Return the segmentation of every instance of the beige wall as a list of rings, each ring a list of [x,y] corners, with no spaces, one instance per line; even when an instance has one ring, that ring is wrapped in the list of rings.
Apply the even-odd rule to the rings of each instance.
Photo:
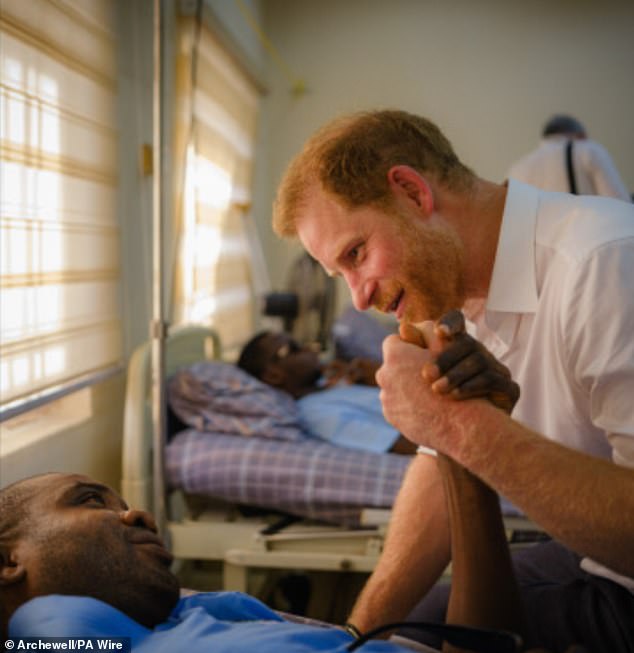
[[[108,484],[118,489],[120,485],[121,432],[123,398],[125,382],[123,373],[80,392],[79,405],[66,410],[62,416],[65,422],[75,414],[80,415],[73,426],[57,429],[55,412],[49,418],[44,417],[39,429],[48,432],[40,437],[31,441],[28,446],[16,447],[5,440],[0,457],[0,487],[30,475],[52,471],[82,473]],[[28,442],[33,436],[33,429],[27,424],[18,437],[25,438]],[[2,439],[10,435],[4,423]],[[70,396],[71,404],[74,398]]]
[[[501,181],[509,164],[535,144],[543,121],[554,111],[572,112],[585,122],[591,135],[609,149],[628,187],[634,192],[634,77],[634,2],[615,0],[539,0],[531,2],[509,2],[505,0],[300,0],[266,0],[262,6],[266,32],[297,77],[304,79],[309,90],[303,97],[292,97],[289,80],[270,63],[269,94],[265,97],[256,183],[256,213],[275,284],[280,283],[294,248],[278,242],[269,229],[270,207],[277,179],[289,159],[314,128],[338,113],[362,108],[397,107],[427,115],[442,127],[463,160],[485,177]]]

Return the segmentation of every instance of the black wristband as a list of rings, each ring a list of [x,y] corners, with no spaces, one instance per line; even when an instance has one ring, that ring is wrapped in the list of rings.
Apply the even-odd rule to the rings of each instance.
[[[344,626],[344,630],[349,634],[354,637],[355,641],[361,638],[362,634],[357,627],[353,624],[349,622],[347,622]]]

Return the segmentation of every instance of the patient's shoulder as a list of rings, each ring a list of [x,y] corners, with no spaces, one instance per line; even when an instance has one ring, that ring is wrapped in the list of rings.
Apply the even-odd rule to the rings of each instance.
[[[70,596],[50,595],[32,599],[18,608],[9,622],[9,634],[13,637],[76,637],[79,632],[84,637],[108,636],[113,637],[141,637],[149,631],[117,609],[108,604],[94,598],[83,596]]]

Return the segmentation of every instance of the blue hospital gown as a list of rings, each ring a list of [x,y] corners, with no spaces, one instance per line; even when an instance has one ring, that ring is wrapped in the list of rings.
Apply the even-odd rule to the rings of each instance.
[[[379,396],[380,388],[353,384],[339,384],[334,387],[306,395],[297,401],[300,424],[305,431],[335,445],[377,453],[383,453],[389,451],[400,433],[384,419]]]
[[[35,598],[20,607],[9,621],[9,636],[14,639],[28,637],[131,637],[133,653],[175,653],[182,650],[191,653],[302,653],[317,652],[344,653],[348,645],[353,641],[351,636],[338,628],[299,624],[286,621],[258,600],[239,592],[213,592],[197,594],[180,599],[167,621],[150,631],[111,606],[93,598],[55,595]],[[368,653],[405,653],[406,649],[390,642],[371,640],[358,650]]]

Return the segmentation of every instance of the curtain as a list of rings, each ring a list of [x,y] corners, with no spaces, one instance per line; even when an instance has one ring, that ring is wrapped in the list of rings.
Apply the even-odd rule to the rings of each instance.
[[[0,345],[1,349],[0,406],[5,409],[58,389],[84,383],[121,363],[121,337],[119,295],[119,232],[116,213],[117,173],[116,85],[117,67],[114,33],[115,3],[109,0],[0,0],[0,288]]]
[[[214,326],[219,332],[225,351],[235,350],[251,335],[254,327],[254,307],[250,247],[245,229],[251,198],[251,179],[259,95],[258,90],[208,29],[191,18],[181,18],[179,28],[179,50],[176,73],[177,93],[175,151],[180,154],[181,167],[175,166],[175,177],[183,181],[176,191],[178,247],[175,269],[172,320],[176,323],[196,322]]]

